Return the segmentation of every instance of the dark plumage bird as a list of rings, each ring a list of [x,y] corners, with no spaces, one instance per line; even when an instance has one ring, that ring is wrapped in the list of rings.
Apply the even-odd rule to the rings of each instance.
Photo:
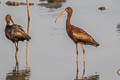
[[[55,24],[57,20],[61,15],[62,15],[66,13],[69,13],[67,14],[66,27],[66,31],[68,35],[73,41],[76,45],[76,55],[77,53],[76,57],[77,69],[77,74],[78,76],[78,49],[77,45],[78,43],[82,46],[83,52],[83,69],[84,67],[83,73],[84,75],[85,69],[85,50],[83,46],[84,45],[92,45],[96,47],[99,46],[99,43],[94,40],[89,34],[82,29],[75,26],[70,23],[70,21],[72,14],[73,11],[71,7],[68,7],[56,17]],[[77,76],[75,77],[77,78]]]
[[[5,18],[7,25],[6,23],[5,33],[6,37],[14,43],[16,48],[16,53],[15,57],[17,58],[18,54],[18,42],[21,41],[27,40],[28,41],[31,39],[29,35],[26,33],[24,31],[20,25],[14,24],[14,23],[11,17],[13,17],[9,14],[5,16],[7,17]],[[11,26],[10,24],[10,20],[13,24]]]

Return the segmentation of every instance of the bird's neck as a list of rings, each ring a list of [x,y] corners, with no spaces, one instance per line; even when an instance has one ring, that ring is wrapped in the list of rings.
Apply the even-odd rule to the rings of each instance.
[[[6,29],[10,27],[10,22],[7,22],[5,30]]]
[[[70,21],[71,19],[72,13],[68,13],[66,23],[66,29],[67,33],[69,33],[71,29],[71,25]]]
[[[11,22],[7,21],[7,25],[10,25],[10,23]]]
[[[70,27],[70,22],[72,14],[73,13],[68,13],[66,22],[66,26]]]

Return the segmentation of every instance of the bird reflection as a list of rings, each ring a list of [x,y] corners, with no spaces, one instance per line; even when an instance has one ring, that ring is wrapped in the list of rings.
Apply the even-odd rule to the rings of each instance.
[[[58,8],[62,7],[62,3],[66,2],[66,0],[40,0],[41,3],[37,5],[43,6],[41,7],[52,8]]]
[[[86,77],[83,79],[79,79],[82,80],[100,80],[100,76],[98,75],[91,75]]]
[[[25,70],[27,69],[21,70],[19,70],[19,66],[17,64],[13,69],[13,70],[8,73],[7,72],[6,80],[30,80],[30,70]]]
[[[86,76],[84,78],[84,74],[81,79],[77,79],[79,78],[73,80],[100,80],[100,75],[96,74],[92,75]]]
[[[76,80],[79,80],[78,75],[79,70],[78,65],[77,63],[77,65],[76,76]],[[86,80],[84,79],[85,77],[84,78],[85,72],[85,67],[83,66],[82,76],[82,80]]]

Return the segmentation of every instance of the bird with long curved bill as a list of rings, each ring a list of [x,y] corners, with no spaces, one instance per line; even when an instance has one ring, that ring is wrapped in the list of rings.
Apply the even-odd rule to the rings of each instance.
[[[14,43],[16,48],[16,52],[15,56],[16,60],[16,64],[18,64],[17,58],[18,54],[18,42],[21,41],[27,40],[28,41],[32,38],[26,33],[25,32],[20,25],[14,24],[13,19],[12,21],[12,16],[9,14],[7,14],[5,18],[7,25],[6,23],[5,32],[6,37]],[[11,20],[12,24],[11,26],[10,22]]]
[[[72,14],[73,11],[71,7],[68,7],[56,17],[55,24],[56,22],[60,16],[65,15],[63,14],[67,13],[66,28],[66,31],[68,35],[73,41],[76,45],[76,63],[77,67],[76,74],[76,79],[78,79],[78,71],[79,73],[78,66],[78,48],[77,44],[80,44],[82,46],[83,52],[83,74],[82,75],[86,74],[85,73],[85,50],[83,46],[84,45],[91,45],[96,47],[99,46],[99,43],[94,40],[89,34],[82,29],[71,24],[70,22]]]

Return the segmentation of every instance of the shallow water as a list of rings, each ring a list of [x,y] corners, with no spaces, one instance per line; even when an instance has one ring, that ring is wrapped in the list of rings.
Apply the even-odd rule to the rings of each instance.
[[[120,4],[119,6],[120,1],[118,0],[99,0],[101,1],[95,0],[65,0],[67,1],[60,4],[63,4],[59,7],[52,8],[47,6],[47,7],[39,5],[37,4],[43,3],[38,0],[31,0],[29,1],[35,3],[35,5],[34,6],[30,6],[30,14],[31,18],[30,29],[30,35],[32,38],[29,44],[29,59],[30,71],[28,74],[28,80],[57,80],[55,79],[62,80],[74,80],[76,71],[76,64],[75,60],[76,56],[75,45],[69,38],[66,33],[65,28],[66,15],[60,17],[56,24],[54,22],[56,16],[68,6],[71,6],[73,9],[73,14],[72,18],[71,23],[83,29],[89,33],[96,41],[100,43],[100,46],[96,48],[91,46],[85,46],[86,54],[86,69],[85,76],[94,75],[99,75],[100,79],[98,80],[119,80],[120,76],[118,76],[117,71],[120,67],[120,49],[119,51],[120,45],[120,35],[118,24],[120,24],[120,10],[119,12]],[[18,7],[9,6],[5,5],[5,0],[1,0],[0,9],[0,50],[0,64],[1,62],[0,69],[0,80],[7,80],[8,77],[10,73],[14,70],[15,64],[15,47],[13,43],[6,39],[5,35],[4,34],[5,24],[6,26],[5,18],[6,14],[11,14],[13,19],[15,23],[21,25],[26,32],[27,24],[27,15],[26,6],[16,6]],[[25,69],[25,42],[20,42],[19,45],[19,71],[24,73]],[[81,77],[82,71],[82,50],[80,44],[79,46],[79,78]],[[97,8],[101,6],[105,6],[106,10],[101,12],[101,11]],[[24,2],[26,1],[22,0],[20,0]]]

